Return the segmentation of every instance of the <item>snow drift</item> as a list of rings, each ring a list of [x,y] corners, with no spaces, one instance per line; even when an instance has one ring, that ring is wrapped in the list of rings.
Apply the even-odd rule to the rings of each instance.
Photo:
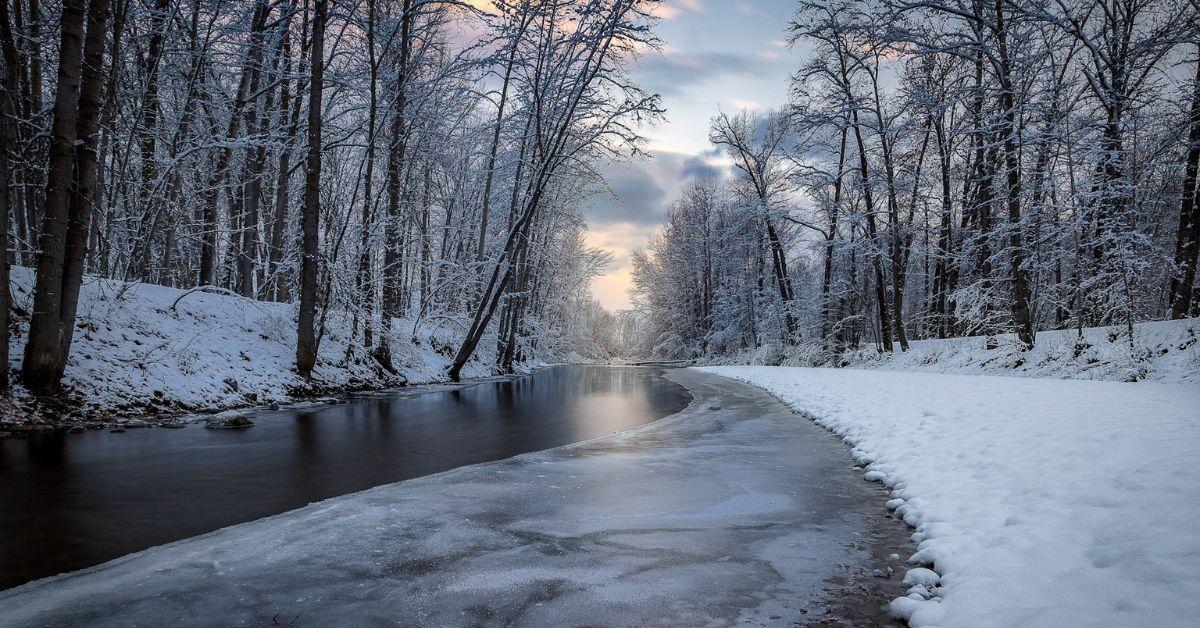
[[[1135,324],[1132,342],[1125,326],[1046,331],[1038,332],[1034,349],[1024,351],[1014,334],[910,341],[910,351],[883,354],[870,342],[833,358],[818,345],[805,343],[781,353],[770,347],[760,354],[744,354],[708,359],[711,364],[735,365],[750,364],[821,367],[830,366],[905,371],[1123,381],[1200,382],[1200,319],[1192,319]],[[988,348],[989,338],[994,341],[994,348]]]
[[[1193,384],[1130,383],[1009,378],[780,367],[709,367],[702,370],[757,384],[853,444],[855,459],[867,467],[863,479],[880,481],[893,490],[889,507],[915,528],[919,549],[909,560],[915,568],[906,575],[911,594],[892,603],[892,610],[915,626],[1190,626],[1200,614],[1200,536],[1194,531],[1200,512],[1195,483],[1200,456],[1200,386]]]
[[[395,373],[387,372],[353,343],[350,319],[335,310],[329,313],[312,382],[300,377],[294,372],[296,307],[291,304],[264,302],[235,296],[86,277],[73,342],[63,382],[67,400],[67,420],[108,421],[121,416],[159,415],[282,402],[323,391],[370,389],[440,380],[452,355],[457,329],[422,324],[413,335],[413,320],[395,319],[391,341]],[[32,298],[33,270],[16,266],[12,270],[14,321],[11,355],[14,372],[20,367]],[[18,386],[13,395],[20,409],[6,418],[11,423],[26,420],[36,402]],[[485,367],[473,362],[467,373],[485,375]]]

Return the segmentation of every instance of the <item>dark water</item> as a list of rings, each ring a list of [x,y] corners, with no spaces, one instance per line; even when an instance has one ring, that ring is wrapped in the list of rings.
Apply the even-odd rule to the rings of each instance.
[[[357,399],[345,404],[300,410],[263,411],[252,416],[257,425],[245,430],[205,430],[200,424],[177,430],[159,428],[35,436],[27,439],[0,441],[0,590],[35,579],[90,566],[142,549],[300,507],[316,501],[388,483],[593,438],[641,425],[682,410],[692,398],[684,388],[660,378],[661,369],[650,367],[558,367],[513,380],[484,383],[457,390]]]

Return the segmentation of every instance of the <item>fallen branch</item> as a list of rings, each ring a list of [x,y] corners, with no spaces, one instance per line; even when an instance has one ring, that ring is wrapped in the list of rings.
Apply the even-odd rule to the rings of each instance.
[[[231,290],[217,286],[209,285],[202,285],[185,291],[174,301],[170,309],[177,312],[177,306],[182,299],[191,294],[197,292],[206,292],[223,295],[244,298],[239,294]]]

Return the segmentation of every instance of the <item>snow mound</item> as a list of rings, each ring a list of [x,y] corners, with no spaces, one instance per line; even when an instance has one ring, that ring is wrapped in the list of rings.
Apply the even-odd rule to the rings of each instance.
[[[395,319],[391,344],[396,374],[387,373],[359,349],[347,352],[354,341],[349,318],[336,310],[329,313],[312,382],[294,373],[296,305],[258,301],[230,295],[86,277],[80,296],[79,314],[64,382],[67,397],[78,402],[80,418],[106,421],[121,415],[168,414],[282,402],[312,393],[314,386],[326,391],[381,388],[409,383],[425,383],[443,379],[454,330],[421,327],[416,345],[412,340],[413,321]],[[20,368],[32,302],[33,270],[16,266],[12,270],[14,325],[11,354],[13,372]],[[28,410],[33,401],[18,388],[14,397]],[[484,374],[476,363],[467,369],[468,374]]]
[[[783,367],[709,367],[701,370],[757,384],[855,446],[853,456],[869,477],[893,488],[888,507],[917,530],[912,537],[920,543],[905,578],[910,593],[891,604],[890,611],[915,626],[1193,626],[1200,615],[1200,537],[1195,528],[1200,512],[1195,470],[1200,467],[1200,386],[1193,384],[1132,383],[1011,378]]]

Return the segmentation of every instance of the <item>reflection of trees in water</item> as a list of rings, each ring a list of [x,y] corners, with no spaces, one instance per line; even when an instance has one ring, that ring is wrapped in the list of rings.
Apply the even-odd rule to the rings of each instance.
[[[531,375],[422,394],[368,396],[335,405],[257,412],[254,427],[238,431],[204,429],[195,425],[182,430],[135,430],[122,434],[96,433],[35,435],[25,440],[0,441],[0,526],[0,587],[89,566],[155,545],[307,505],[312,502],[385,484],[588,439],[644,424],[682,409],[691,400],[684,388],[658,377],[658,368],[567,366],[541,370]],[[29,526],[30,512],[37,512],[38,526]]]

